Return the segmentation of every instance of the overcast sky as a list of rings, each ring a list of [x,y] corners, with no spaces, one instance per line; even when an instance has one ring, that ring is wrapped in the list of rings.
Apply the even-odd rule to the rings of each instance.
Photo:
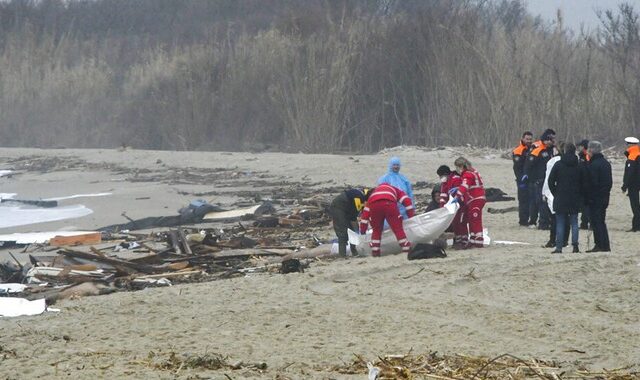
[[[624,0],[526,0],[529,8],[532,14],[542,16],[544,20],[549,21],[555,20],[557,9],[560,8],[564,17],[564,21],[565,25],[577,31],[583,23],[586,29],[593,29],[600,24],[595,11],[600,10],[616,8]],[[640,11],[640,0],[626,0],[626,2],[632,5],[636,11]]]

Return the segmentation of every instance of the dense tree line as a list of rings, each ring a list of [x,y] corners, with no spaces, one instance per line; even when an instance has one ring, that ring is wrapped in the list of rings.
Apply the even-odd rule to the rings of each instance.
[[[640,42],[638,13],[627,4],[601,14],[601,27],[593,33],[576,33],[563,27],[561,14],[554,24],[530,17],[521,1],[441,0],[346,0],[342,1],[246,0],[14,0],[0,3],[0,146],[110,147],[122,144],[154,149],[274,149],[312,152],[371,151],[394,145],[472,145],[502,147],[513,145],[523,130],[541,131],[552,126],[563,139],[597,138],[611,144],[640,132]]]

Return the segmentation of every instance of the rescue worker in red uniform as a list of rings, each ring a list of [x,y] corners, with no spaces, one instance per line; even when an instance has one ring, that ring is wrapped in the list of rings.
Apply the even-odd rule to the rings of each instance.
[[[377,257],[381,255],[380,247],[384,221],[386,220],[397,239],[403,253],[409,253],[411,249],[411,244],[407,239],[402,223],[403,219],[398,207],[398,202],[406,208],[408,218],[414,217],[415,213],[414,207],[408,195],[403,191],[396,187],[383,183],[370,192],[368,199],[361,214],[360,227],[360,234],[366,233],[367,227],[371,226],[372,230],[371,243],[372,256]]]
[[[486,202],[485,191],[483,182],[478,172],[474,169],[469,161],[463,157],[459,157],[454,163],[456,167],[461,173],[462,183],[456,192],[456,196],[462,207],[462,211],[463,215],[462,222],[464,228],[468,228],[469,234],[469,239],[467,248],[482,248],[484,240],[483,235],[482,212]]]
[[[449,167],[445,165],[443,165],[438,168],[437,173],[441,179],[441,184],[440,207],[443,207],[449,201],[449,196],[455,193],[462,183],[462,179],[460,175],[457,171],[451,171]],[[468,243],[468,228],[463,222],[463,216],[462,208],[459,208],[454,218],[450,227],[446,231],[454,233],[454,247],[459,248],[465,247]]]

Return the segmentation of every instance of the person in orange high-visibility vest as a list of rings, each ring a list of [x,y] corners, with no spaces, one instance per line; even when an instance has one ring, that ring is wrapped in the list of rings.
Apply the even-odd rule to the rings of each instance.
[[[482,248],[484,244],[482,216],[482,211],[486,202],[485,191],[482,179],[480,175],[466,158],[461,157],[456,159],[454,164],[461,174],[462,180],[461,186],[457,189],[456,196],[462,206],[463,212],[463,224],[468,225],[469,235],[469,241],[468,248]]]
[[[399,203],[403,205],[407,213],[408,218],[415,216],[415,210],[410,198],[406,193],[398,188],[386,183],[382,183],[370,192],[364,208],[361,214],[360,227],[360,233],[365,234],[368,226],[372,228],[371,244],[372,256],[377,257],[381,255],[380,244],[385,219],[386,220],[397,239],[403,253],[409,253],[411,249],[411,244],[407,238],[402,223],[403,219],[398,206]]]
[[[625,168],[623,180],[622,191],[627,193],[632,211],[633,215],[632,224],[632,228],[627,232],[636,232],[640,231],[640,145],[639,147],[640,140],[635,137],[627,137],[625,140],[628,146],[625,152],[627,159],[625,164]]]
[[[524,174],[524,166],[528,155],[531,149],[533,141],[533,134],[529,131],[525,131],[522,136],[519,145],[512,150],[513,169],[516,181],[518,202],[519,220],[519,225],[528,227],[530,219],[529,218],[531,206],[528,185],[527,181],[522,181]]]

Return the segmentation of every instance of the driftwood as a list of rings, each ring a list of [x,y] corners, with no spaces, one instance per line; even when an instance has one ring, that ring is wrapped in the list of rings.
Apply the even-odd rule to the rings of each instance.
[[[500,209],[494,208],[490,208],[492,207],[487,208],[487,212],[493,214],[501,214],[505,213],[516,212],[518,211],[518,207],[516,206],[512,207],[509,207]]]

